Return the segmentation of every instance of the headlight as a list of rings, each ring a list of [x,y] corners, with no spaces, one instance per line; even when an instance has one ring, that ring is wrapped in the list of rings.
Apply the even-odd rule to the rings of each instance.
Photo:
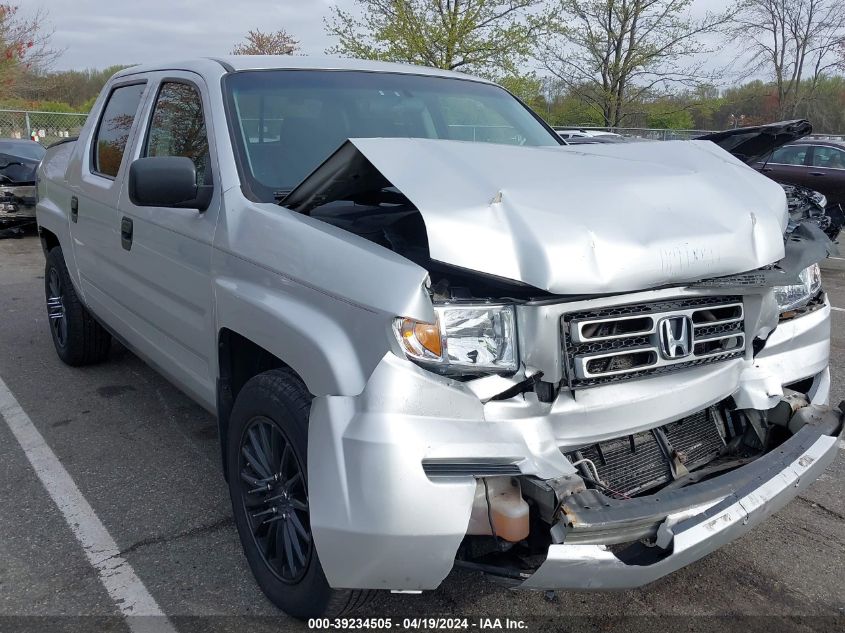
[[[436,324],[423,323],[405,318],[397,318],[394,323],[394,330],[401,346],[407,357],[438,372],[456,375],[515,372],[518,367],[514,307],[510,305],[479,305],[467,306],[439,305],[435,307]]]
[[[799,276],[801,283],[792,285],[780,286],[774,287],[775,296],[779,306],[781,313],[796,309],[808,302],[821,290],[821,276],[820,269],[818,264],[814,264],[800,272]]]

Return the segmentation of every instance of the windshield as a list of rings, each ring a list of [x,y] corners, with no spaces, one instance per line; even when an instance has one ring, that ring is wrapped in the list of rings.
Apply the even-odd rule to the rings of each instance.
[[[236,72],[224,79],[233,133],[238,150],[241,170],[255,196],[264,201],[272,201],[275,195],[291,190],[349,138],[398,137],[454,140],[536,146],[552,146],[562,144],[529,110],[501,87],[469,80],[378,72],[276,70]]]
[[[38,143],[33,141],[0,140],[0,153],[40,161],[46,152],[45,148]]]

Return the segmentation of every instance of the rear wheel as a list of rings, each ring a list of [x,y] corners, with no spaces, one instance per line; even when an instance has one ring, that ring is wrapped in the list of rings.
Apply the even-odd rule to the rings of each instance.
[[[311,531],[306,469],[308,420],[311,396],[297,376],[287,370],[272,370],[250,379],[239,392],[231,416],[227,437],[227,460],[230,493],[236,525],[247,560],[260,588],[273,603],[288,614],[300,618],[341,616],[361,606],[372,597],[374,591],[336,590],[329,587],[313,542]]]
[[[47,253],[45,273],[45,290],[49,324],[52,337],[57,354],[67,365],[78,366],[100,362],[108,356],[112,337],[94,318],[79,300],[71,281],[60,247],[55,247]]]

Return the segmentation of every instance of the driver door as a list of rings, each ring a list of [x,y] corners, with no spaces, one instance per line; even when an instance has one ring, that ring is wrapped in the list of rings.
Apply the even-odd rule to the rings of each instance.
[[[129,328],[138,346],[151,362],[183,389],[212,409],[215,402],[216,348],[210,267],[213,239],[221,204],[220,187],[215,187],[210,206],[203,213],[196,209],[137,206],[131,201],[125,183],[119,209],[121,263]],[[144,115],[144,123],[133,151],[133,159],[155,156],[184,156],[192,159],[196,167],[198,184],[212,184],[219,181],[210,119],[205,114],[210,111],[207,89],[202,78],[194,73],[173,71],[159,74],[151,81],[155,95]]]

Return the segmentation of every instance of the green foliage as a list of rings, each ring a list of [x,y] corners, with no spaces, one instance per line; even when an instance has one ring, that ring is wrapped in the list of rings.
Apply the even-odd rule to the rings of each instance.
[[[646,108],[647,120],[647,127],[654,128],[686,130],[695,128],[695,122],[692,113],[687,110],[671,110],[672,103],[656,103],[654,104],[648,104]]]
[[[64,104],[63,111],[76,111],[85,112],[89,111],[100,91],[110,77],[128,66],[114,65],[101,70],[94,69],[61,71],[49,73],[31,73],[27,79],[19,89],[21,99],[32,105],[28,109],[52,110],[54,103]]]
[[[334,5],[325,24],[326,32],[337,39],[338,44],[326,52],[357,58],[412,63],[450,70],[460,70],[488,76],[498,76],[513,73],[530,54],[548,19],[540,9],[542,0],[355,0],[361,16],[355,11],[345,11]]]
[[[535,73],[521,75],[513,74],[498,79],[497,82],[534,109],[539,110],[545,107],[545,100],[542,94],[542,90],[543,86],[542,81]]]

